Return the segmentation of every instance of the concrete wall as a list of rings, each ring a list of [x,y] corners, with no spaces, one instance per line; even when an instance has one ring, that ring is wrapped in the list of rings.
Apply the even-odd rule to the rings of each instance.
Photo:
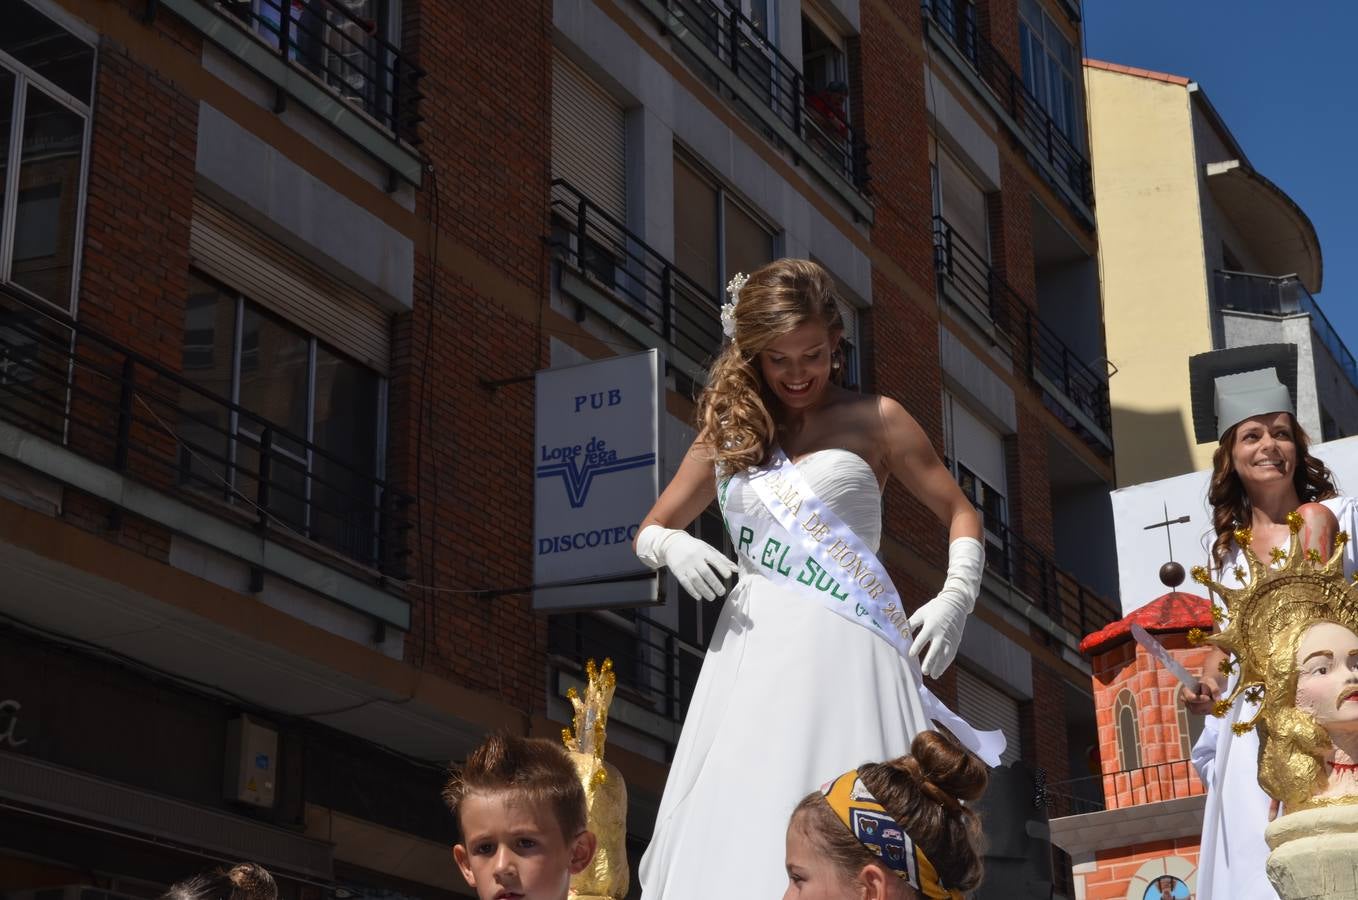
[[[1198,180],[1188,93],[1184,85],[1087,67],[1095,182],[1108,356],[1119,371],[1110,381],[1118,484],[1132,484],[1199,467],[1211,454],[1195,446],[1188,417],[1189,401],[1188,357],[1212,347]]]

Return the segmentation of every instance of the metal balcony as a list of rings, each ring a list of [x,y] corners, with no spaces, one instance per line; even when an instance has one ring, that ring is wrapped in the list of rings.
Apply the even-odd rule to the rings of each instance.
[[[1082,777],[1048,785],[1044,797],[1052,819],[1202,795],[1207,791],[1189,759],[1150,764],[1133,769],[1093,776]]]
[[[268,45],[291,67],[307,74],[341,100],[358,109],[383,126],[394,137],[415,146],[420,142],[416,132],[421,97],[418,84],[424,73],[410,58],[382,36],[386,23],[358,17],[342,4],[327,0],[200,0],[204,5],[241,24]]]
[[[134,352],[85,325],[57,322],[4,292],[9,302],[0,308],[0,419],[130,480],[305,551],[309,543],[386,576],[404,580],[410,498],[381,479],[299,435],[193,383],[166,366]]]
[[[1351,385],[1358,389],[1358,363],[1324,313],[1318,303],[1295,275],[1271,276],[1218,269],[1214,274],[1216,304],[1218,308],[1248,313],[1281,317],[1305,314],[1310,317],[1312,328],[1321,343],[1329,352]]]
[[[1092,173],[1088,160],[1055,123],[1051,116],[1024,84],[1021,76],[1013,70],[998,50],[981,35],[975,22],[974,7],[962,0],[922,0],[922,12],[928,33],[945,43],[978,78],[986,87],[989,96],[982,97],[997,106],[1011,128],[1041,165],[1037,166],[1043,175],[1055,179],[1058,186],[1087,208],[1079,211],[1083,217],[1094,205]]]
[[[704,363],[720,350],[723,336],[720,320],[720,299],[680,270],[568,182],[558,178],[552,182],[550,206],[553,226],[551,242],[552,252],[586,282],[610,296],[625,322],[610,316],[626,330],[639,328],[686,356],[691,377],[701,378]]]
[[[1112,454],[1110,397],[1107,376],[1083,361],[991,268],[985,256],[969,244],[944,218],[934,217],[935,262],[941,294],[957,307],[973,324],[1018,365],[1022,365],[1041,392],[1046,406],[1086,443],[1104,458]]]
[[[768,130],[769,137],[788,147],[796,158],[808,157],[849,190],[846,196],[858,214],[871,219],[872,207],[865,202],[870,181],[867,144],[845,116],[822,111],[808,101],[809,90],[798,67],[778,50],[750,19],[722,0],[637,0],[685,52],[679,55],[724,85],[737,104],[745,106]]]

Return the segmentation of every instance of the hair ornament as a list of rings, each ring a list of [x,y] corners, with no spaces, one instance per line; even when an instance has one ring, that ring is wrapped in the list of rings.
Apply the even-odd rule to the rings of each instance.
[[[742,273],[738,273],[729,280],[726,290],[729,300],[720,307],[720,319],[723,333],[727,339],[734,341],[736,329],[735,320],[735,312],[741,290],[749,279],[749,276]]]

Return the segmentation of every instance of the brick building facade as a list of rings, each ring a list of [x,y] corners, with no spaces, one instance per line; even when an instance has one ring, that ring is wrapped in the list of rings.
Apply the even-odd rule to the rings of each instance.
[[[609,750],[632,792],[630,851],[642,852],[715,612],[665,583],[663,606],[547,615],[532,610],[534,371],[654,347],[667,360],[661,456],[671,472],[691,435],[692,399],[717,340],[716,308],[728,276],[781,255],[815,257],[835,275],[846,305],[851,383],[901,400],[985,515],[989,573],[957,663],[935,688],[968,717],[1011,738],[987,811],[994,885],[980,896],[1044,896],[1069,890],[1069,869],[1035,834],[1037,785],[1076,778],[1098,736],[1078,637],[1117,617],[1108,491],[1112,457],[1076,8],[1066,0],[928,0],[921,7],[870,0],[567,0],[479,4],[416,0],[0,0],[15,37],[0,37],[0,94],[10,98],[0,228],[0,563],[14,589],[5,592],[0,787],[6,799],[0,891],[85,884],[138,897],[215,859],[254,855],[280,873],[287,893],[446,895],[463,891],[445,853],[453,831],[434,791],[443,770],[492,729],[555,736],[585,656],[612,655],[621,675]],[[882,554],[910,606],[929,600],[942,578],[947,534],[924,507],[895,485],[886,494]],[[251,805],[219,784],[242,730],[272,741],[273,802]],[[118,753],[89,754],[91,735],[124,734]],[[708,515],[695,527],[719,542],[719,523]]]

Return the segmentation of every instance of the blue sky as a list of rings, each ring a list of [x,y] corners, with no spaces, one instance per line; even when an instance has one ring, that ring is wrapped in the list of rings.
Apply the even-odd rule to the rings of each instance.
[[[1318,233],[1324,259],[1324,281],[1319,303],[1351,351],[1358,355],[1358,174],[1355,170],[1358,135],[1358,4],[1349,0],[1306,0],[1290,4],[1247,0],[1084,0],[1086,56],[1181,75],[1200,83],[1257,170],[1278,185],[1307,212]]]

